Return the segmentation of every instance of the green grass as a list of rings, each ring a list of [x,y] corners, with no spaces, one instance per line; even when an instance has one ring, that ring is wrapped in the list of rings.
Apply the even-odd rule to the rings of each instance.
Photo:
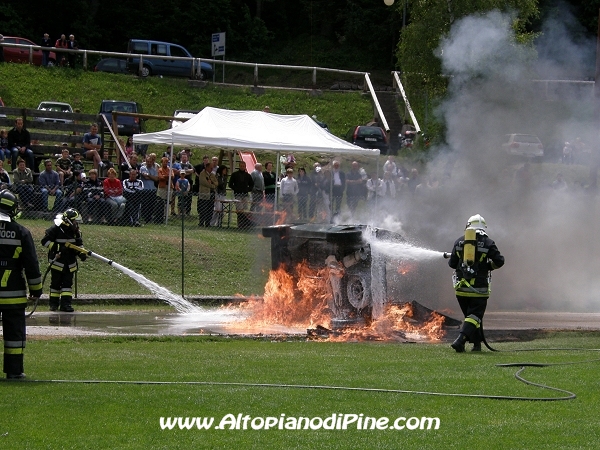
[[[6,107],[36,108],[41,101],[50,100],[66,102],[88,114],[97,114],[103,99],[133,100],[142,104],[145,113],[171,116],[176,109],[199,110],[206,106],[238,110],[262,110],[265,105],[269,105],[272,112],[282,114],[301,114],[316,115],[328,124],[332,133],[342,137],[351,126],[364,123],[372,119],[373,111],[369,97],[359,93],[324,92],[319,96],[312,96],[308,91],[266,89],[264,95],[255,95],[249,88],[226,86],[210,83],[204,88],[190,87],[186,79],[151,77],[147,79],[139,79],[130,75],[100,73],[56,67],[44,68],[18,64],[0,64],[0,94]],[[169,127],[165,121],[147,120],[148,131],[158,131]]]
[[[597,361],[581,364],[527,369],[523,375],[526,379],[575,392],[578,399],[558,402],[512,401],[378,392],[223,385],[178,385],[1,383],[3,405],[11,405],[0,424],[1,448],[306,448],[595,448],[600,430],[596,416],[599,397],[597,386]],[[335,343],[214,338],[205,337],[141,339],[143,338],[100,338],[29,341],[25,361],[29,380],[67,379],[78,380],[213,381],[217,382],[296,384],[533,397],[554,397],[558,394],[522,384],[513,378],[517,368],[497,368],[494,364],[525,361],[562,363],[597,359],[597,352],[551,351],[508,353],[455,354],[446,344]],[[252,416],[329,417],[333,414],[362,414],[373,417],[439,417],[439,430],[265,430],[160,430],[159,417],[215,417],[217,421],[227,414]],[[528,343],[499,345],[503,350],[530,347],[600,347],[599,334],[567,333]]]

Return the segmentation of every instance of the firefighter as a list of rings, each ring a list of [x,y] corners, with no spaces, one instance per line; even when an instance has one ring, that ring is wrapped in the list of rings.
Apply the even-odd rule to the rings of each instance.
[[[72,295],[73,276],[78,268],[76,256],[79,256],[82,261],[86,260],[86,255],[64,245],[69,243],[79,246],[83,245],[79,224],[82,219],[78,211],[70,207],[62,214],[58,214],[54,221],[54,225],[47,229],[41,243],[49,249],[48,256],[51,272],[51,279],[49,305],[50,311],[73,312],[72,301]]]
[[[486,308],[490,293],[491,271],[502,267],[505,261],[493,240],[489,238],[485,230],[487,226],[484,218],[478,214],[468,219],[464,235],[455,241],[452,252],[449,256],[449,266],[456,270],[453,279],[457,299],[465,318],[459,336],[450,346],[457,352],[464,352],[466,341],[473,343],[472,351],[481,351],[481,324]]]
[[[3,369],[8,379],[20,379],[25,378],[23,366],[26,337],[26,323],[25,310],[27,303],[27,284],[29,288],[29,300],[38,300],[42,293],[42,279],[34,243],[31,233],[24,227],[14,221],[17,211],[17,199],[9,190],[0,190],[0,267],[2,274],[2,283],[0,283],[0,314],[2,318],[2,322],[4,345],[4,354]]]

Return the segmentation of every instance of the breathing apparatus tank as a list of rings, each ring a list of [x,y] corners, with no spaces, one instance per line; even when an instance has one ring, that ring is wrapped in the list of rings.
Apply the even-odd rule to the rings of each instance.
[[[465,231],[465,239],[463,249],[463,260],[465,264],[469,267],[473,266],[475,259],[476,248],[477,242],[476,229],[468,227]]]

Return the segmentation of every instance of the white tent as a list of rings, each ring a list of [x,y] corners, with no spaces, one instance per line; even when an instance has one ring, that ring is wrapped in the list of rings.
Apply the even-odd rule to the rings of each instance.
[[[258,111],[237,111],[206,107],[202,111],[178,127],[158,132],[133,135],[134,144],[158,144],[182,146],[206,146],[236,149],[259,150],[269,150],[287,153],[303,152],[326,153],[342,153],[375,156],[379,155],[379,150],[358,147],[331,134],[322,128],[307,115],[282,115]]]

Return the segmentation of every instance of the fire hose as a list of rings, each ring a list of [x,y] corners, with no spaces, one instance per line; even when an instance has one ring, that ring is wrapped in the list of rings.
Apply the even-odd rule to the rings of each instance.
[[[483,328],[483,323],[481,320],[480,324],[479,331],[481,339],[484,344],[490,351],[494,352],[498,352],[500,351],[496,349],[491,347],[486,340]],[[443,258],[448,259],[449,259],[451,255],[452,254],[447,252],[443,252]],[[468,287],[472,289],[474,292],[479,293],[469,284],[468,283]]]
[[[68,242],[64,244],[65,247],[70,248],[80,253],[97,259],[110,265],[112,265],[113,261],[94,252]],[[52,263],[61,255],[58,253],[53,260],[50,261],[42,279],[42,286],[43,286],[52,266]],[[35,300],[31,311],[26,314],[26,318],[31,317],[36,310],[39,302],[39,297],[35,299]]]

